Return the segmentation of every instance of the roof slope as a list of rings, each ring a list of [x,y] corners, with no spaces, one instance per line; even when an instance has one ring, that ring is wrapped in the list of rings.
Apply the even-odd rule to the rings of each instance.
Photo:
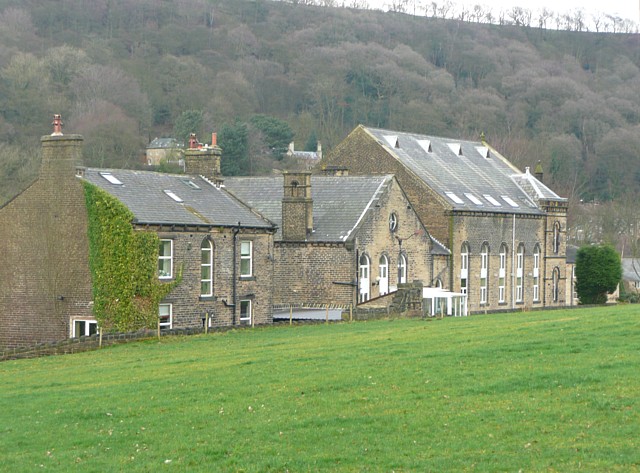
[[[313,224],[314,232],[309,236],[308,241],[346,241],[350,236],[371,206],[386,189],[394,177],[390,175],[364,176],[317,176],[312,176],[311,196],[313,200]],[[283,179],[281,175],[274,177],[233,177],[225,178],[225,185],[230,192],[280,226],[282,219]],[[275,238],[282,239],[280,229]]]
[[[528,169],[523,174],[505,158],[484,143],[362,127],[371,135],[393,156],[444,198],[447,203],[455,210],[481,211],[503,213],[538,214],[542,213],[537,203],[539,199],[566,201],[529,173]]]
[[[129,208],[134,215],[136,223],[146,224],[237,226],[239,222],[242,227],[261,228],[274,228],[272,223],[239,201],[223,189],[217,188],[204,178],[144,171],[113,169],[98,169],[90,168],[85,171],[84,179],[108,192]]]

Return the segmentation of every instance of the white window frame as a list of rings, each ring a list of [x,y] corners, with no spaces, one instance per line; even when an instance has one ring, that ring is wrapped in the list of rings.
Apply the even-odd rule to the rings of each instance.
[[[160,303],[158,313],[159,321],[159,325],[161,330],[169,329],[173,329],[172,322],[173,324],[172,309],[172,303]],[[162,317],[167,317],[167,321],[162,322]],[[164,312],[163,314],[163,309],[168,309],[168,313]]]
[[[506,293],[506,276],[507,254],[507,248],[505,244],[502,244],[500,250],[499,258],[500,260],[500,264],[498,276],[499,299],[499,303],[503,303],[507,300],[505,299]]]
[[[399,271],[398,275],[399,277],[399,284],[405,284],[407,281],[407,259],[405,254],[400,252],[398,265]]]
[[[171,279],[173,276],[173,263],[174,243],[172,239],[160,239],[160,243],[158,261],[158,269],[159,279]],[[169,243],[169,255],[163,254],[163,249],[167,243]],[[169,272],[163,272],[166,262],[168,262],[169,268]]]
[[[364,252],[359,259],[359,302],[364,302],[370,299],[370,260],[368,256]]]
[[[533,277],[533,301],[537,303],[540,299],[539,281],[540,267],[540,246],[536,245],[534,248],[533,261],[533,269],[532,273]]]
[[[213,295],[213,243],[207,238],[203,240],[201,247],[201,297],[209,297]],[[205,290],[207,285],[209,290]]]
[[[240,300],[239,308],[240,306],[240,323],[247,323],[251,325],[253,316],[252,309],[252,301],[249,299]],[[246,309],[243,317],[243,305]]]
[[[524,245],[520,244],[517,251],[516,258],[516,302],[523,302],[524,296]]]
[[[389,291],[389,275],[388,271],[389,267],[389,263],[388,259],[386,255],[381,255],[379,259],[379,282],[378,280],[379,294],[381,296],[387,294]]]
[[[252,277],[253,273],[253,241],[249,240],[240,240],[240,277],[245,278]],[[248,251],[246,250],[248,247]]]
[[[81,319],[71,319],[71,328],[72,332],[71,334],[71,338],[78,338],[82,336],[89,336],[93,334],[98,333],[98,324],[96,320],[92,319]],[[80,322],[84,323],[84,333],[77,333],[76,327],[76,323],[80,323]],[[91,334],[91,327],[95,325],[95,330]]]
[[[480,304],[487,304],[488,294],[488,264],[489,248],[487,243],[484,243],[481,248],[481,252],[480,283]]]
[[[466,243],[462,245],[460,256],[461,254],[460,269],[460,291],[463,295],[468,293],[468,284],[469,262],[469,247]]]

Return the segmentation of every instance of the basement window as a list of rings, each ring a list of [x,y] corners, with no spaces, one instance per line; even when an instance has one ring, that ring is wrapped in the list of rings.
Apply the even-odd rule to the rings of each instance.
[[[105,179],[112,184],[117,185],[122,185],[123,183],[112,174],[113,173],[107,172],[100,172],[99,174]]]
[[[175,201],[179,203],[183,203],[183,199],[182,199],[172,191],[170,190],[164,190],[164,193],[174,200]]]

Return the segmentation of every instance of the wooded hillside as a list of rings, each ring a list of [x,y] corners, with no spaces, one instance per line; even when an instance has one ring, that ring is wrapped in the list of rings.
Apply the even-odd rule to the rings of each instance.
[[[276,124],[289,123],[299,149],[320,140],[326,153],[358,124],[445,136],[478,139],[483,132],[488,142],[523,168],[542,160],[546,182],[565,197],[604,201],[637,194],[640,185],[640,35],[572,32],[517,26],[501,26],[344,8],[327,8],[261,0],[0,0],[0,203],[15,194],[35,176],[40,135],[49,133],[52,113],[63,113],[66,131],[85,135],[85,160],[88,165],[139,167],[141,151],[156,136],[171,136],[185,127],[185,111],[204,142],[211,131],[226,130],[229,149],[238,146],[230,137],[242,140],[245,154],[266,154],[273,146],[258,125],[271,117]],[[230,166],[238,172],[265,172],[269,166]]]

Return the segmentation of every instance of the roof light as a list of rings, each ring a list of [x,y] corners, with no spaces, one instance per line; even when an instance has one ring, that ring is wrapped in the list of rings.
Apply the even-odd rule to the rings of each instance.
[[[385,135],[384,138],[391,147],[397,148],[399,147],[398,142],[398,136],[396,135]]]
[[[183,203],[183,199],[182,199],[172,191],[170,190],[164,190],[164,193],[174,200],[175,201],[179,203]]]
[[[201,188],[193,181],[188,179],[184,179],[183,182],[190,187],[196,190],[201,190]]]
[[[501,207],[501,205],[495,198],[488,194],[484,194],[483,197],[493,205],[497,207]]]
[[[457,143],[448,143],[447,146],[457,155],[462,156],[462,151],[461,144]]]
[[[483,204],[476,196],[470,193],[465,193],[465,196],[472,202],[477,205],[482,206]]]
[[[122,185],[123,183],[109,172],[100,172],[99,174],[105,179],[112,184],[117,185]]]
[[[520,206],[508,196],[504,195],[503,195],[500,197],[512,207],[516,208]]]
[[[463,204],[464,202],[454,193],[449,191],[445,191],[445,195],[451,199],[453,201],[458,204]]]
[[[419,145],[425,152],[430,153],[432,152],[431,141],[429,140],[417,140],[417,142]]]
[[[477,146],[476,149],[480,155],[484,158],[490,158],[490,155],[489,148],[485,146]]]

